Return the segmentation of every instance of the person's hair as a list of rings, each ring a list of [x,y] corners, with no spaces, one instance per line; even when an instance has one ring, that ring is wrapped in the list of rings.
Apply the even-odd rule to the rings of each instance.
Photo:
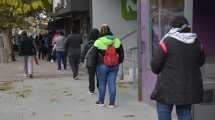
[[[22,31],[21,35],[25,37],[27,37],[27,32],[26,31]]]
[[[96,28],[95,28],[90,32],[89,36],[89,40],[93,40],[94,41],[98,39],[99,37],[99,30]]]
[[[177,16],[179,17],[175,17],[170,24],[171,27],[176,28],[182,28],[180,32],[190,32],[191,30],[191,28],[190,28],[188,20],[184,17],[182,16]]]
[[[113,35],[111,31],[109,26],[105,24],[104,23],[101,27],[100,32],[101,37],[107,35]]]

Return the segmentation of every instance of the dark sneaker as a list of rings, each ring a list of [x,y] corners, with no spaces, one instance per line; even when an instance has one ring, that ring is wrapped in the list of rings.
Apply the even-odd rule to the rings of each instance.
[[[29,74],[29,78],[33,78],[33,75],[31,74]]]
[[[98,105],[100,107],[104,107],[104,103],[99,101],[96,101],[96,105]]]
[[[78,80],[79,78],[78,74],[77,76],[74,77],[74,80]]]

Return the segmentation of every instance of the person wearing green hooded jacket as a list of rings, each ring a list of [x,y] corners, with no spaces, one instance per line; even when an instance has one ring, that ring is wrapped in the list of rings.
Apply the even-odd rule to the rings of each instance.
[[[92,59],[96,60],[95,64],[97,67],[97,77],[99,84],[99,97],[97,102],[95,103],[101,107],[105,106],[104,105],[105,96],[106,90],[106,86],[108,85],[109,94],[110,98],[109,99],[109,106],[110,108],[114,108],[115,107],[116,93],[116,80],[119,68],[119,64],[123,62],[124,58],[124,52],[121,41],[116,37],[114,36],[110,30],[109,26],[105,24],[106,25],[102,25],[100,32],[100,36],[95,42],[93,46],[92,53]],[[104,59],[108,59],[104,57],[107,55],[107,51],[111,45],[113,48],[117,55],[118,61],[117,59],[117,64],[115,64],[111,66],[106,64]]]

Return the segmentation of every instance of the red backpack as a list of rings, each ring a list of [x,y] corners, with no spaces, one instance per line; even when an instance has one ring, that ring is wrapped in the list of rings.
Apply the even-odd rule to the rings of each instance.
[[[112,66],[118,65],[119,63],[119,55],[116,50],[116,49],[113,45],[109,45],[111,46],[108,46],[107,51],[106,49],[105,54],[103,59],[103,63],[106,65],[111,67]]]

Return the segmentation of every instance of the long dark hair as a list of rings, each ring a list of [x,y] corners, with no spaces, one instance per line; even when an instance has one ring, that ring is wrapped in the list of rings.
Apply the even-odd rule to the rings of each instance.
[[[98,39],[100,35],[99,32],[100,31],[96,28],[95,28],[90,32],[89,36],[89,40],[90,40],[94,41]]]

